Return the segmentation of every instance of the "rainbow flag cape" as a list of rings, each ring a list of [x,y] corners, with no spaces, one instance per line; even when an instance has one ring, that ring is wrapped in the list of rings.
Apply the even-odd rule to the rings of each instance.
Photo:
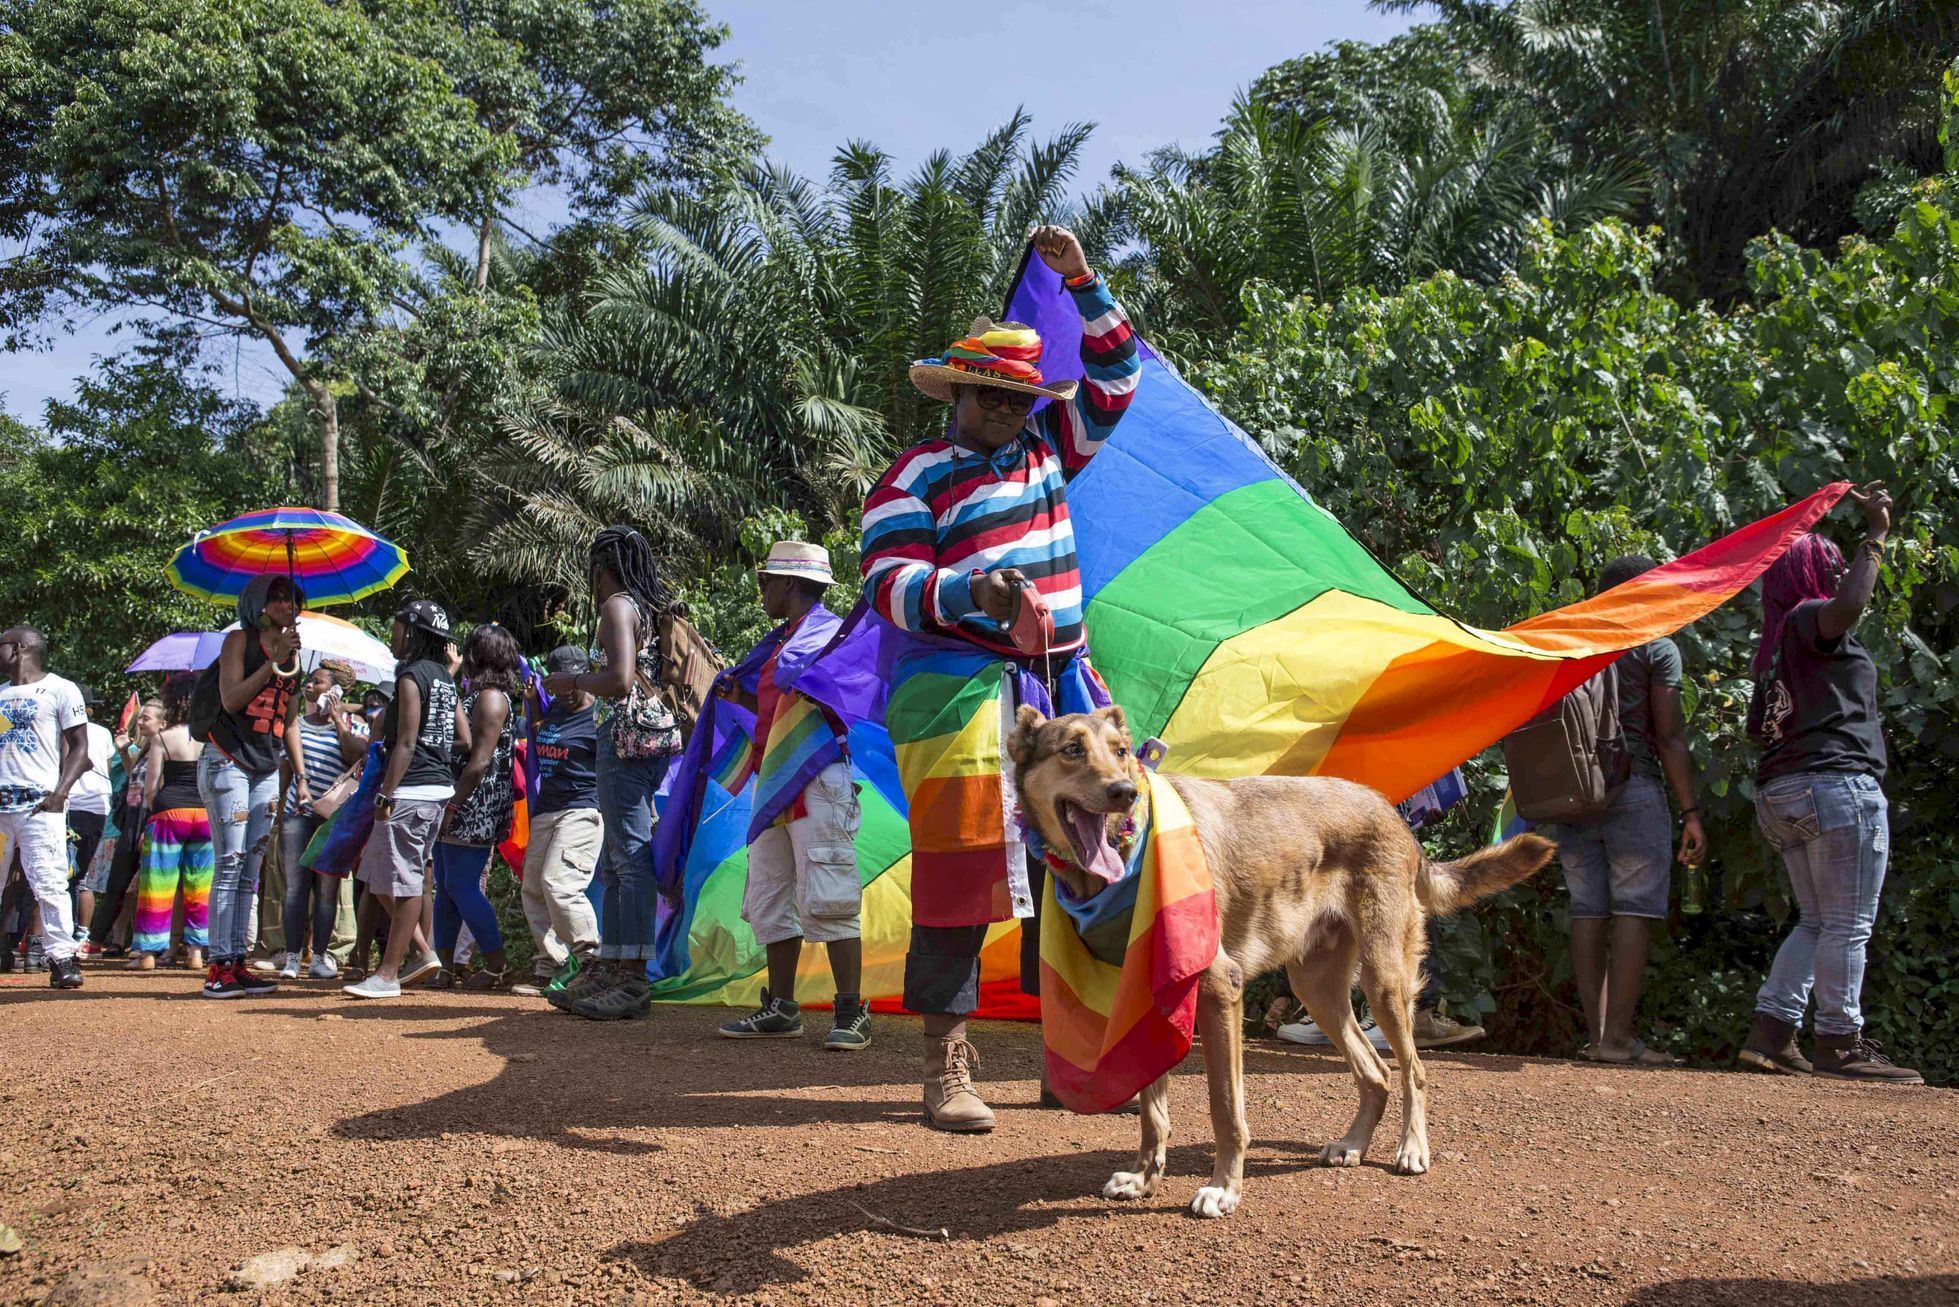
[[[1083,1113],[1104,1112],[1119,1106],[1182,1061],[1191,1048],[1199,979],[1217,955],[1219,940],[1217,913],[1210,872],[1190,814],[1170,783],[1145,771],[1151,815],[1128,858],[1123,879],[1085,902],[1074,903],[1053,876],[1047,879],[1040,929],[1042,1024],[1049,1086],[1069,1109]]]
[[[1464,625],[1424,605],[1252,441],[1141,342],[1142,368],[1134,400],[1110,442],[1069,488],[1094,663],[1140,739],[1158,735],[1170,748],[1166,769],[1216,778],[1265,773],[1335,775],[1368,783],[1397,803],[1493,743],[1629,649],[1690,624],[1748,587],[1797,536],[1817,525],[1848,487],[1840,483],[1606,593],[1493,632]],[[889,1006],[899,992],[910,921],[905,808],[881,714],[888,627],[854,613],[818,663],[848,734],[865,808],[857,852],[864,885],[865,996]],[[675,814],[690,836],[688,856],[674,864],[672,927],[690,947],[686,964],[658,973],[660,997],[748,1005],[759,995],[763,954],[739,918],[747,809],[742,795],[708,789],[704,803]],[[1077,375],[1081,323],[1056,274],[1026,258],[1002,316],[1035,326],[1055,378]],[[982,959],[982,1016],[1031,1014],[1017,987],[1017,928],[997,926]],[[806,950],[803,994],[813,999],[830,992],[821,950]]]

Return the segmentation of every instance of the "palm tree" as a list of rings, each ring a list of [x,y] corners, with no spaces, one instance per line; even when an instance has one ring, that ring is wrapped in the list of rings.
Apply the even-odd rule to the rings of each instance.
[[[1743,289],[1745,243],[1775,227],[1808,244],[1827,245],[1854,229],[1856,193],[1888,163],[1903,163],[1922,176],[1938,165],[1939,73],[1959,55],[1959,11],[1946,0],[1510,0],[1376,0],[1394,12],[1433,8],[1457,44],[1472,53],[1465,68],[1491,92],[1531,106],[1579,161],[1631,161],[1653,180],[1648,215],[1675,237],[1685,251],[1680,283],[1693,294],[1726,299]]]

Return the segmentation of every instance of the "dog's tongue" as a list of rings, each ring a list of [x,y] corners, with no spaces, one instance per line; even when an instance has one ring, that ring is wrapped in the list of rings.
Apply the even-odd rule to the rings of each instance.
[[[1122,859],[1109,842],[1106,831],[1107,817],[1070,806],[1069,819],[1078,849],[1084,856],[1083,868],[1112,885],[1122,878],[1124,868]]]

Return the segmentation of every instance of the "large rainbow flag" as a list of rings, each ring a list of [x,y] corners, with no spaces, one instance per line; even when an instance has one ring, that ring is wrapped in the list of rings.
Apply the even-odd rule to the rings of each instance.
[[[1397,802],[1499,739],[1627,650],[1696,621],[1749,586],[1797,536],[1819,523],[1848,487],[1838,483],[1612,591],[1493,632],[1466,626],[1424,605],[1244,434],[1145,346],[1138,390],[1113,439],[1069,488],[1094,662],[1140,738],[1157,735],[1170,747],[1164,770],[1219,777],[1266,773],[1338,775],[1372,785]],[[669,868],[665,948],[655,971],[657,997],[747,1006],[759,997],[764,954],[740,919],[748,797],[711,786],[695,817],[684,867]],[[879,621],[859,611],[823,659],[836,678],[862,691],[849,736],[865,812],[857,853],[864,882],[864,994],[889,1009],[900,990],[909,921],[909,858],[903,796],[874,693],[882,638]],[[1079,376],[1080,320],[1054,272],[1026,259],[1004,316],[1036,326],[1045,341],[1043,365],[1054,377]],[[983,957],[983,1016],[1033,1016],[1036,1004],[1018,993],[1018,928],[998,925]],[[819,1003],[832,991],[821,949],[806,950],[799,997]]]

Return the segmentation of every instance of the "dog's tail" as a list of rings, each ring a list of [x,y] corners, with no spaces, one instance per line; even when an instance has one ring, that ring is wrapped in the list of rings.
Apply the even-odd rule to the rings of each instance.
[[[1426,911],[1435,915],[1447,915],[1520,882],[1542,869],[1551,860],[1556,848],[1549,839],[1527,832],[1494,846],[1485,847],[1460,860],[1438,864],[1424,858],[1416,880],[1417,897]]]

